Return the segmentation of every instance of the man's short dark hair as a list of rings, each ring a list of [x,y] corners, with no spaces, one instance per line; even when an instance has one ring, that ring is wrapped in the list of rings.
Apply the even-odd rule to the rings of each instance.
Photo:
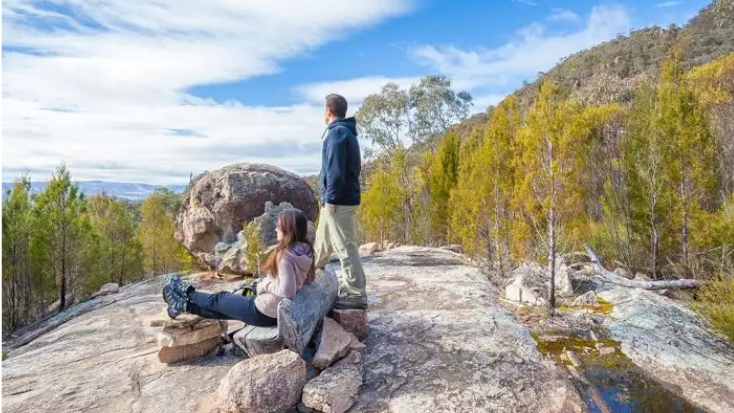
[[[346,116],[348,106],[347,101],[344,97],[338,94],[329,94],[326,98],[326,106],[336,118],[340,119],[344,119]]]

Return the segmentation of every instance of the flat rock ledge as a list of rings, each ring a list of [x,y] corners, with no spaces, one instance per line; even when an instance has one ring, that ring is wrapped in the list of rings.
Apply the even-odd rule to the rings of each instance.
[[[420,412],[527,412],[560,413],[583,412],[587,409],[573,385],[559,369],[539,353],[529,331],[499,304],[497,290],[477,268],[468,266],[459,255],[446,250],[411,247],[400,247],[364,260],[365,271],[368,276],[369,309],[367,313],[367,335],[364,365],[364,383],[358,399],[351,411],[405,413]]]
[[[620,287],[612,287],[598,292],[599,296],[613,305],[613,311],[605,322],[613,339],[621,342],[622,352],[656,380],[676,389],[677,394],[712,413],[723,413],[734,412],[734,346],[712,333],[709,327],[687,307],[657,293],[640,289]]]

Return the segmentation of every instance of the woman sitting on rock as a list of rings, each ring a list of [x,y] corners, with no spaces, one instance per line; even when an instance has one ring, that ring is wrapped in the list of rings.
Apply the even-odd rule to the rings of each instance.
[[[175,318],[185,311],[205,318],[239,320],[249,325],[258,326],[273,326],[277,324],[277,312],[279,303],[286,298],[293,298],[305,283],[313,282],[315,275],[313,247],[307,239],[307,219],[302,211],[294,209],[281,211],[277,218],[276,229],[278,244],[276,249],[270,256],[263,269],[268,273],[267,277],[257,284],[255,298],[223,291],[215,294],[198,292],[189,284],[184,282],[177,274],[170,277],[163,288],[163,297],[168,305],[167,311],[170,318]]]

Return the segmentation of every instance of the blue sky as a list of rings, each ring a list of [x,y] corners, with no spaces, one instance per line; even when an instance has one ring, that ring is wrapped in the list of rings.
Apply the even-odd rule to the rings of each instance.
[[[285,1],[167,0],[106,1],[92,0],[8,0],[3,2],[3,182],[27,170],[35,180],[46,180],[57,164],[65,161],[77,180],[135,181],[160,184],[186,182],[191,174],[237,162],[266,162],[303,174],[317,172],[320,160],[319,141],[323,127],[321,101],[328,92],[343,93],[355,110],[366,95],[377,91],[389,80],[406,86],[427,74],[449,75],[457,88],[470,91],[475,97],[475,111],[481,111],[538,73],[550,69],[559,59],[634,29],[654,25],[683,24],[709,2],[704,0],[639,2],[626,0],[610,1],[513,0],[452,2],[440,0]]]

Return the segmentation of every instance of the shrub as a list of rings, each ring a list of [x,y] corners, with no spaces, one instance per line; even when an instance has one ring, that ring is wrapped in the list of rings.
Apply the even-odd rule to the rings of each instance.
[[[693,302],[693,308],[702,316],[709,320],[712,325],[726,335],[730,341],[734,342],[734,276],[722,275],[703,286],[698,292],[696,301]]]

